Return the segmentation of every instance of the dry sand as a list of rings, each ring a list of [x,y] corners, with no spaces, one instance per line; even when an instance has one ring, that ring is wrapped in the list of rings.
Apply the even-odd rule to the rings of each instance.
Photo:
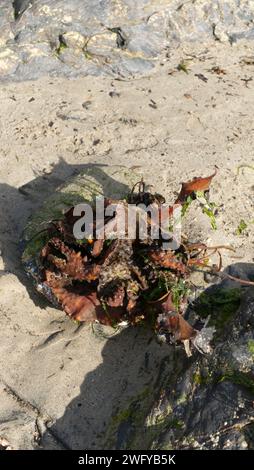
[[[243,63],[241,58],[252,55],[252,49],[247,43],[241,42],[237,45],[189,46],[181,47],[159,65],[151,76],[130,81],[121,81],[103,77],[88,77],[75,80],[44,78],[34,82],[1,84],[0,91],[1,142],[0,146],[1,180],[0,204],[1,210],[0,238],[1,244],[0,271],[0,383],[1,391],[0,414],[0,443],[8,443],[13,448],[33,449],[40,444],[40,437],[44,434],[41,444],[44,448],[100,448],[104,447],[105,433],[113,416],[147,385],[151,386],[156,381],[162,361],[169,353],[166,346],[160,347],[151,337],[149,332],[138,329],[127,329],[111,340],[96,336],[89,325],[79,327],[34,292],[22,269],[19,250],[19,240],[28,216],[37,209],[49,194],[70,175],[88,163],[123,165],[130,169],[137,166],[151,175],[156,189],[165,192],[169,201],[173,200],[180,182],[195,176],[205,176],[212,173],[216,164],[219,170],[212,186],[211,199],[218,204],[218,231],[212,231],[205,217],[195,210],[188,215],[187,230],[193,240],[202,240],[212,244],[234,245],[237,253],[225,252],[224,266],[238,261],[253,262],[254,218],[253,206],[254,184],[254,163],[253,137],[254,133],[254,66]],[[237,228],[242,218],[249,225],[243,235],[237,235]],[[175,69],[182,59],[186,62],[189,73]],[[226,72],[218,74],[211,71],[213,66],[219,66]],[[52,433],[44,432],[53,422]]]

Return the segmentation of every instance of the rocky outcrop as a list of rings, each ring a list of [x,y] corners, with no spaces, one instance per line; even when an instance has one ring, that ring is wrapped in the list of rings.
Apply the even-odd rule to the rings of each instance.
[[[153,389],[132,401],[127,408],[113,418],[108,437],[108,447],[129,449],[254,449],[254,413],[253,409],[254,387],[254,288],[240,290],[236,285],[222,284],[212,288],[213,300],[221,298],[220,308],[213,309],[210,321],[217,329],[213,342],[214,348],[212,354],[206,356],[197,353],[190,359],[186,358],[183,351],[172,347],[168,359],[162,363],[158,379]],[[254,280],[254,268],[250,265],[230,267],[231,271],[242,271],[246,269],[249,273],[245,277]],[[208,296],[203,304],[203,312],[205,312],[210,289],[201,296]],[[238,294],[241,300],[238,310],[235,303]],[[225,300],[229,292],[232,300]]]
[[[184,41],[217,41],[233,43],[241,38],[254,39],[254,4],[249,0],[218,0],[214,1],[198,0],[189,1],[177,0],[145,1],[123,0],[105,1],[95,0],[91,1],[75,0],[14,0],[2,0],[0,15],[0,79],[34,79],[45,74],[70,76],[108,74],[114,76],[130,76],[150,72],[159,56]]]

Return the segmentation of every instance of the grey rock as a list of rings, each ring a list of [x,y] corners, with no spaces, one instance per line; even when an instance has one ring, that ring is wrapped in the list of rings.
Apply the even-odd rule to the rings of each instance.
[[[197,352],[191,358],[187,358],[181,348],[169,347],[169,355],[160,371],[156,382],[150,396],[146,398],[137,398],[132,401],[127,409],[113,418],[112,422],[118,424],[109,429],[106,445],[110,448],[131,449],[237,449],[241,450],[254,448],[254,412],[253,408],[254,392],[254,288],[243,288],[241,304],[238,310],[232,313],[231,319],[227,321],[218,333],[213,342],[213,349],[210,354],[202,355]],[[254,280],[253,265],[246,265],[245,278],[252,271],[250,278]],[[237,264],[230,270],[237,274],[244,271],[244,265],[240,263],[237,271]],[[228,289],[223,283],[216,287]]]
[[[173,48],[185,41],[217,41],[233,43],[244,38],[254,39],[254,6],[252,1],[224,0],[203,0],[196,2],[184,2],[180,0],[160,1],[158,5],[152,0],[120,0],[116,2],[105,0],[71,0],[67,2],[62,0],[2,0],[0,16],[0,79],[34,79],[46,74],[73,77],[90,74],[94,75],[105,74],[126,77],[149,73],[168,48]],[[59,46],[59,38],[64,38],[69,53]],[[8,48],[7,56],[2,48]],[[9,55],[15,58],[14,65]],[[42,47],[47,45],[46,53]]]
[[[11,24],[12,19],[13,21],[13,12],[12,8],[11,3],[7,1],[3,1],[2,3],[1,1],[0,16],[0,49],[5,46],[8,40],[13,39],[14,35],[12,31]]]
[[[14,0],[12,4],[13,6],[14,11],[14,15],[15,19],[17,19],[25,12],[27,8],[33,4],[34,0]]]

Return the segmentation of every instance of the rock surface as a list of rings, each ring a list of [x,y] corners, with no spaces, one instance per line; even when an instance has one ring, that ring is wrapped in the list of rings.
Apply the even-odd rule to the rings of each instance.
[[[205,356],[195,355],[191,361],[186,359],[181,351],[173,350],[164,365],[156,391],[153,391],[153,396],[157,396],[156,402],[149,405],[149,399],[130,404],[125,416],[114,429],[116,442],[124,422],[125,427],[129,426],[130,432],[126,435],[121,443],[121,448],[184,449],[236,449],[243,450],[249,448],[254,449],[254,412],[253,407],[254,385],[254,291],[251,287],[243,295],[241,304],[238,311],[232,311],[232,317],[223,328],[214,343],[214,349],[211,355]],[[141,411],[147,407],[148,414],[138,415],[138,404]],[[254,280],[254,270],[253,265],[250,279]]]
[[[192,1],[172,0],[142,0],[138,1],[132,0],[95,0],[91,1],[77,0],[17,0],[12,4],[12,0],[2,0],[0,15],[0,79],[10,79],[19,80],[34,79],[46,74],[73,77],[84,75],[106,75],[125,77],[149,73],[156,63],[181,43],[194,41],[203,42],[219,41],[233,44],[240,39],[254,39],[254,6],[252,1],[248,0],[209,1],[205,0]]]

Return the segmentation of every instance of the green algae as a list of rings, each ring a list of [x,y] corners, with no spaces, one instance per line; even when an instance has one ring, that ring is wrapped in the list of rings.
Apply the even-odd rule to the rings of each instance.
[[[248,346],[248,351],[249,351],[253,358],[254,360],[254,339],[250,339],[248,342],[247,348]]]
[[[201,294],[195,304],[195,311],[199,314],[201,318],[206,318],[210,315],[210,324],[215,327],[217,331],[221,331],[223,328],[231,319],[239,308],[242,296],[242,289],[240,288],[224,289],[226,288],[217,288],[219,289],[214,289],[210,292],[206,291]]]
[[[242,371],[230,370],[230,369],[226,371],[219,377],[218,376],[217,383],[225,382],[223,381],[228,381],[234,384],[241,386],[254,395],[254,378],[253,374],[241,372]]]
[[[148,410],[151,398],[153,396],[152,391],[149,387],[145,387],[143,391],[139,394],[124,408],[120,410],[112,417],[111,422],[108,427],[106,442],[107,448],[114,448],[117,440],[117,436],[120,428],[124,423],[128,424],[132,429],[132,436],[125,443],[125,448],[136,449],[136,444],[137,446],[136,440],[137,436],[140,432],[140,429],[144,427],[145,420]]]

